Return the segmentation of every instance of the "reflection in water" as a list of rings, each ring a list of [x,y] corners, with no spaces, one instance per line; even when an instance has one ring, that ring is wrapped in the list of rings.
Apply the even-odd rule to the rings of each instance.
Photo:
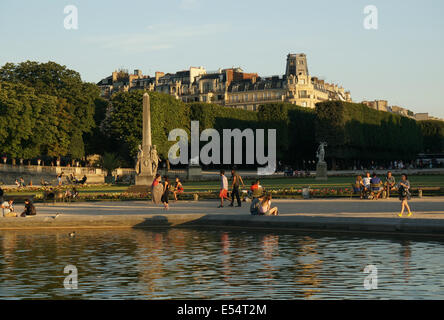
[[[77,230],[75,238],[62,231],[0,231],[0,298],[108,299],[113,298],[152,299],[251,299],[390,298],[444,298],[444,280],[442,266],[444,259],[444,249],[440,242],[432,240],[424,241],[404,240],[366,239],[350,236],[337,236],[251,232],[230,232],[183,229],[161,230]],[[375,264],[378,268],[378,290],[368,291],[363,289],[363,281],[366,275],[362,271],[367,264]],[[64,267],[70,264],[78,267],[78,290],[64,290]]]
[[[322,261],[320,259],[317,251],[316,250],[317,245],[316,240],[310,237],[306,236],[298,241],[298,245],[300,249],[298,253],[298,261],[300,266],[300,270],[298,274],[297,282],[301,283],[301,288],[305,298],[311,298],[315,293],[320,292],[319,288],[322,283],[318,277],[318,273]]]
[[[409,269],[409,264],[411,257],[411,253],[410,242],[409,240],[405,240],[401,242],[402,247],[401,249],[401,253],[403,260],[403,268],[405,272],[404,275],[405,282],[407,283],[409,279],[409,273],[410,267]]]

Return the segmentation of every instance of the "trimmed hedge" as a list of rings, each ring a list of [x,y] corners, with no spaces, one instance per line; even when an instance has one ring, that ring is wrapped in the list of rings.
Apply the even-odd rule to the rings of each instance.
[[[424,121],[418,121],[419,126],[420,126],[423,138],[423,148],[424,152],[429,153],[439,153],[444,152],[444,122],[436,120],[428,120]]]
[[[208,103],[184,103],[167,94],[149,92],[151,99],[151,107],[153,143],[157,145],[160,156],[165,159],[173,142],[168,142],[168,133],[175,128],[182,128],[189,132],[192,119],[199,121],[200,131],[209,128],[213,128],[219,131],[221,138],[223,129],[277,129],[277,157],[284,163],[296,163],[302,160],[313,160],[319,142],[325,140],[328,144],[327,158],[349,160],[406,160],[415,159],[417,154],[424,150],[436,152],[443,150],[444,140],[444,123],[437,121],[416,121],[409,118],[385,112],[373,110],[362,104],[333,101],[318,103],[315,109],[303,108],[287,103],[262,104],[257,112],[230,108]],[[143,90],[116,93],[111,99],[111,111],[101,126],[112,140],[113,149],[131,165],[137,152],[137,145],[141,143],[142,123],[142,102]],[[207,143],[202,141],[201,146]]]
[[[344,159],[380,160],[415,159],[417,154],[422,151],[422,136],[420,127],[415,120],[386,112],[373,110],[362,104],[349,103],[338,101],[329,101],[316,104],[316,137],[318,141],[324,140],[328,143],[329,157]]]

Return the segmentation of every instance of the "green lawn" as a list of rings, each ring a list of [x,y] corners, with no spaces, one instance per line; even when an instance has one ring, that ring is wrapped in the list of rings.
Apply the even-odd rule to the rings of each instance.
[[[317,181],[313,178],[301,178],[288,177],[284,178],[269,178],[261,180],[261,185],[268,190],[291,189],[289,188],[299,189],[303,187],[309,186],[313,189],[328,188],[350,188],[354,181],[354,177],[331,177],[326,181]],[[436,175],[422,176],[418,175],[409,177],[412,187],[440,187],[444,189],[444,175]],[[200,192],[211,191],[213,192],[219,190],[220,185],[219,181],[204,181],[200,182],[183,182],[185,192]],[[109,186],[96,186],[92,185],[78,190],[80,193],[86,195],[90,195],[108,193],[121,193],[126,191],[129,186],[121,186],[117,185]],[[10,195],[29,195],[41,193],[37,191],[24,191],[26,190],[18,192],[9,192]],[[248,179],[244,181],[247,189],[254,180]],[[399,181],[400,177],[396,175],[396,180]]]
[[[261,180],[261,184],[265,189],[270,191],[274,190],[291,189],[297,190],[308,186],[312,189],[335,188],[351,188],[351,184],[355,181],[353,177],[332,177],[325,181],[317,181],[313,178],[305,178],[283,177],[281,178],[265,178]],[[105,194],[113,194],[117,195],[126,191],[128,186],[113,185],[101,186],[96,186],[92,185],[77,189],[82,196],[99,196]],[[444,191],[444,175],[431,175],[427,176],[411,176],[409,179],[413,188],[418,187],[441,187]],[[219,181],[203,181],[199,182],[183,182],[185,192],[218,192],[220,185]],[[21,191],[6,192],[10,195],[37,195],[42,196],[42,191],[23,190]],[[245,179],[245,189],[249,188],[253,180]],[[442,191],[433,193],[433,195],[441,195]],[[400,176],[395,176],[397,182],[400,180]]]
[[[293,188],[300,188],[309,186],[313,189],[318,188],[332,187],[341,188],[351,187],[351,184],[355,182],[353,177],[331,177],[326,181],[318,181],[313,178],[297,178],[290,177],[284,178],[261,179],[261,185],[269,190],[273,190]],[[431,176],[414,176],[408,177],[412,187],[424,187],[426,186],[431,187],[439,187],[444,188],[444,175],[435,175]],[[183,184],[186,191],[194,191],[217,190],[219,189],[219,182],[213,181],[208,182],[188,182]],[[245,180],[244,182],[246,187],[250,186],[253,180]],[[400,181],[400,176],[395,176],[396,181]]]

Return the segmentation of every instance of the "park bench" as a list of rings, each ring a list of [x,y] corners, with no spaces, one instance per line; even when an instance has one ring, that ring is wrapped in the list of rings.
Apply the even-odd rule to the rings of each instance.
[[[420,187],[414,187],[410,188],[411,193],[416,192],[419,197],[422,197],[422,192],[425,191],[440,191],[441,189],[441,187],[432,187],[422,186]],[[352,187],[353,191],[350,196],[352,199],[353,195],[354,194],[359,194],[359,192],[356,187],[355,184],[352,184]],[[394,189],[396,190],[390,190],[390,195],[398,195],[398,190]],[[386,192],[384,189],[383,194],[383,198],[386,198]],[[364,197],[365,199],[365,194]]]

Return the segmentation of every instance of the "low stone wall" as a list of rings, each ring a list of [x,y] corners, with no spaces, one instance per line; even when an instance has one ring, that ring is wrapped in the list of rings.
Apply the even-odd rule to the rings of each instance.
[[[0,230],[27,229],[59,229],[130,228],[186,227],[199,228],[216,228],[267,229],[275,231],[307,230],[316,231],[332,232],[371,233],[378,234],[406,234],[427,236],[444,236],[444,219],[410,219],[388,218],[346,217],[325,217],[285,215],[281,216],[260,216],[225,214],[160,214],[134,215],[77,215],[73,216],[67,215],[62,215],[56,219],[52,216],[38,216],[25,218],[1,218]]]
[[[16,179],[23,178],[27,186],[31,180],[34,185],[39,185],[42,179],[53,185],[57,185],[57,175],[63,172],[64,174],[63,183],[67,182],[66,177],[72,174],[78,179],[81,179],[86,174],[88,184],[100,184],[105,182],[105,173],[99,168],[72,167],[50,166],[26,165],[18,165],[0,164],[0,182],[6,185],[14,185]]]

